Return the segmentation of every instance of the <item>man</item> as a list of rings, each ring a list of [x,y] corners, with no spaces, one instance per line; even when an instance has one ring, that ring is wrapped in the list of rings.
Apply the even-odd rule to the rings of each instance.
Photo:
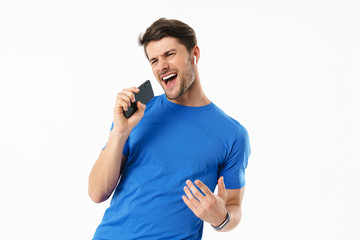
[[[143,46],[155,77],[166,93],[154,98],[146,105],[137,102],[138,111],[129,119],[125,118],[123,112],[127,110],[139,89],[134,87],[125,89],[118,93],[114,109],[114,119],[108,143],[101,153],[90,174],[89,181],[89,194],[92,200],[98,203],[107,200],[115,189],[110,206],[106,211],[93,239],[202,239],[203,221],[210,223],[218,231],[230,231],[241,221],[241,204],[244,193],[245,180],[244,175],[250,153],[249,139],[246,129],[236,121],[228,116],[206,97],[201,87],[197,65],[200,58],[200,52],[193,29],[186,24],[177,20],[169,20],[162,18],[153,23],[139,39],[139,43]],[[218,184],[218,194],[212,193]]]

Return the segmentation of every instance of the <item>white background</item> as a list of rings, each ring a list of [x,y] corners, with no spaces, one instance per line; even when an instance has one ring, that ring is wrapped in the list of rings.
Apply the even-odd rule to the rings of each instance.
[[[241,224],[230,233],[215,233],[206,223],[203,239],[360,239],[358,230],[360,210],[359,178],[360,162],[360,2],[355,0],[255,1],[131,1],[2,1],[0,5],[0,183],[1,196],[0,201],[1,239],[91,239],[110,201],[95,205],[87,195],[87,181],[90,170],[107,140],[112,119],[112,110],[116,93],[126,87],[137,86],[147,79],[151,79],[156,94],[163,93],[152,74],[142,48],[137,45],[137,36],[159,17],[176,18],[188,23],[196,31],[201,52],[198,66],[203,87],[208,97],[228,114],[242,123],[250,134],[252,152],[246,175],[247,182]]]

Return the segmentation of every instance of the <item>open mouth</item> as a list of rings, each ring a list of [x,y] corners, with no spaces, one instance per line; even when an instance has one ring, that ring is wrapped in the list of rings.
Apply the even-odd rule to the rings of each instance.
[[[162,80],[163,81],[164,81],[166,86],[169,86],[174,84],[174,81],[177,77],[177,73],[171,73],[166,75],[161,78]]]

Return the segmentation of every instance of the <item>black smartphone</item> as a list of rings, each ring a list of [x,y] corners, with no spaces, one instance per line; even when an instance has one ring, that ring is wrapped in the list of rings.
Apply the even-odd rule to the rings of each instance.
[[[126,118],[130,118],[138,109],[136,105],[137,101],[139,101],[144,104],[147,104],[154,96],[153,90],[151,84],[152,83],[148,80],[146,81],[138,87],[140,91],[138,93],[134,93],[135,97],[135,102],[131,104],[127,111],[124,111],[124,114]]]

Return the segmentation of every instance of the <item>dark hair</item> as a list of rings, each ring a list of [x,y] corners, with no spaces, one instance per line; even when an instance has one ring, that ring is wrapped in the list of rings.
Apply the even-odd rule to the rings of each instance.
[[[176,19],[171,19],[161,18],[156,21],[149,27],[147,29],[145,33],[139,36],[138,41],[139,45],[144,47],[145,54],[147,55],[146,50],[147,45],[152,41],[160,40],[165,37],[173,37],[177,38],[180,43],[184,45],[189,53],[190,53],[193,48],[197,45],[197,41],[195,31],[188,25]]]

